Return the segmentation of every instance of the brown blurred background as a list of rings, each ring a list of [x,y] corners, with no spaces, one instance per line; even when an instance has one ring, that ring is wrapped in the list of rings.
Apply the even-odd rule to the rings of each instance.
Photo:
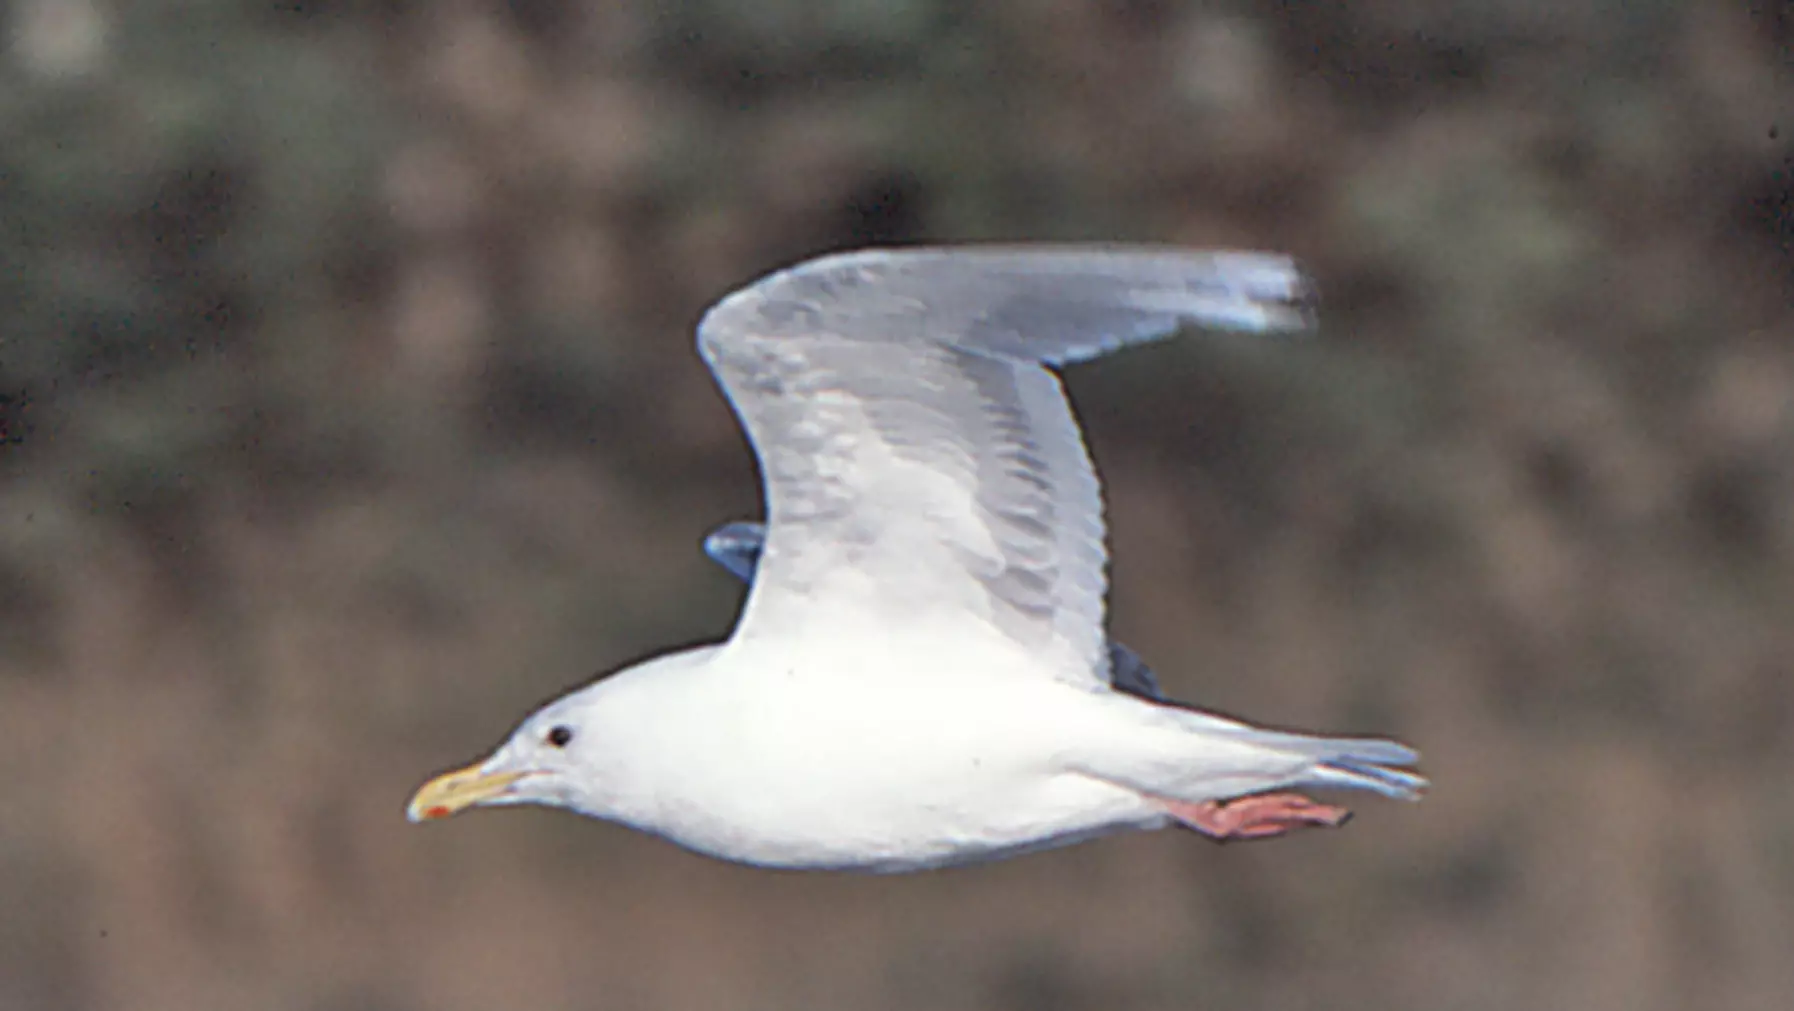
[[[1794,983],[1794,13],[1779,3],[1413,0],[1352,3],[874,0],[334,0],[9,0],[0,97],[0,1009],[1186,1009],[1787,1009]],[[1392,733],[1422,747],[1436,791],[1420,806],[1367,801],[1348,830],[1219,849],[1185,833],[1119,838],[989,866],[894,878],[785,874],[715,864],[604,823],[519,809],[412,828],[400,808],[425,774],[478,755],[539,701],[649,651],[725,634],[740,591],[697,550],[710,524],[757,513],[753,465],[691,342],[701,308],[736,283],[812,253],[871,243],[999,238],[1146,240],[1292,250],[1325,292],[1323,333],[1305,345],[1198,336],[1082,367],[1070,378],[1112,501],[1116,634],[1141,649],[1175,694],[1275,723]]]

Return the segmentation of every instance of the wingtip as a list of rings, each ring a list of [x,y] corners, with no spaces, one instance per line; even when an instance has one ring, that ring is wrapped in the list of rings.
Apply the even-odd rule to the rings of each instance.
[[[1257,334],[1297,334],[1314,330],[1318,317],[1318,289],[1313,281],[1290,256],[1279,254],[1236,252],[1220,252],[1185,260],[1177,281],[1169,286],[1145,287],[1131,295],[1134,305],[1151,311],[1164,312],[1195,326]]]
[[[1294,333],[1313,331],[1318,321],[1319,291],[1314,279],[1291,258],[1279,256],[1274,267],[1250,272],[1241,285],[1241,292],[1260,312],[1260,329],[1265,332]]]

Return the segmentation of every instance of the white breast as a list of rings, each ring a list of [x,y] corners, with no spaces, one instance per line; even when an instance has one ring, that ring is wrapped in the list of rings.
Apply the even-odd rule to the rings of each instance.
[[[901,644],[862,639],[850,649],[812,647],[798,653],[725,649],[688,677],[643,679],[636,701],[654,720],[629,732],[639,791],[651,801],[631,819],[637,826],[716,856],[768,865],[894,869],[951,862],[1158,822],[1137,793],[1082,775],[1073,767],[1078,745],[1124,731],[1101,696],[1025,671],[1025,656],[1001,637],[989,636],[981,646],[962,637],[936,650],[913,638]],[[961,664],[982,663],[984,676],[965,677]]]

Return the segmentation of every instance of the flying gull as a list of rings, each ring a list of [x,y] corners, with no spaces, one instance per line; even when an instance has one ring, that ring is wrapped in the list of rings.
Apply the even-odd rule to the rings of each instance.
[[[1413,800],[1426,788],[1413,750],[1395,741],[1270,730],[1162,699],[1148,669],[1105,635],[1106,560],[1100,486],[1054,368],[1197,327],[1271,334],[1305,326],[1307,284],[1290,260],[1280,255],[1147,247],[1047,246],[872,250],[832,255],[777,272],[721,299],[698,324],[698,345],[758,453],[768,524],[724,527],[708,539],[710,554],[751,586],[728,641],[663,654],[567,694],[529,715],[489,758],[426,782],[408,806],[413,821],[440,818],[472,806],[541,803],[623,823],[719,858],[781,868],[906,871],[1010,855],[1118,832],[1183,825],[1217,839],[1256,838],[1344,822],[1347,810],[1307,798],[1301,790],[1345,787]]]

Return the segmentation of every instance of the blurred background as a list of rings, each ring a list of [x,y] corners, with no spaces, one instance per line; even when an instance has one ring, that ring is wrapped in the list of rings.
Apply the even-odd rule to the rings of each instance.
[[[1787,4],[1671,0],[1371,0],[1361,3],[955,0],[335,0],[11,0],[0,5],[0,903],[0,1008],[379,1011],[509,1008],[799,1009],[1781,1009],[1794,987],[1794,66]],[[1182,832],[1119,838],[987,866],[893,878],[777,873],[717,864],[601,822],[520,809],[409,827],[401,807],[425,775],[479,755],[540,701],[650,651],[726,635],[741,591],[697,549],[710,525],[759,510],[751,457],[693,348],[692,323],[711,299],[778,264],[861,244],[985,239],[1146,240],[1293,251],[1324,291],[1322,332],[1306,344],[1195,336],[1079,368],[1069,381],[1109,488],[1116,634],[1147,656],[1174,694],[1273,723],[1394,734],[1421,746],[1436,790],[1419,806],[1364,800],[1350,829],[1219,848]]]

